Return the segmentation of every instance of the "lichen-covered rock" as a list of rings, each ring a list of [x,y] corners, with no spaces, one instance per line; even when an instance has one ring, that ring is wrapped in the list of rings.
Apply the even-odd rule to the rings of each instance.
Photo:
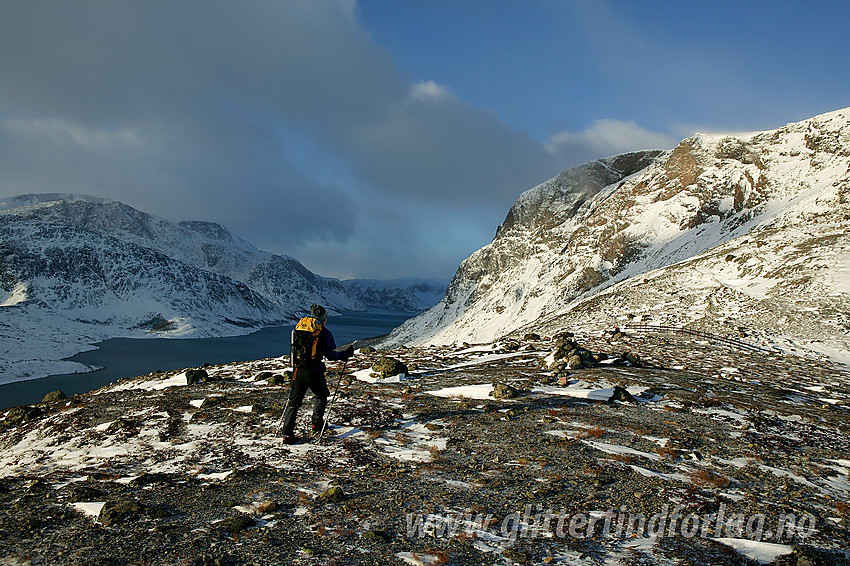
[[[495,383],[493,390],[489,395],[493,397],[499,399],[504,399],[513,398],[517,397],[518,393],[517,389],[514,388],[509,385],[501,383]]]
[[[227,401],[226,395],[211,395],[213,396],[206,397],[203,401],[200,408],[203,409],[208,409],[210,408],[224,405]]]
[[[371,367],[372,371],[378,374],[381,379],[385,379],[400,374],[407,373],[408,369],[405,364],[391,357],[383,357]]]
[[[292,372],[286,371],[282,374],[271,374],[266,378],[268,385],[274,386],[283,385],[287,385],[292,379]]]
[[[516,563],[525,563],[528,561],[528,557],[525,553],[519,552],[511,549],[507,549],[502,552],[502,556]]]
[[[109,433],[116,433],[121,432],[129,434],[133,434],[138,432],[138,425],[131,420],[123,418],[118,418],[110,424],[106,431]]]
[[[0,421],[0,425],[4,428],[8,428],[20,426],[23,423],[36,420],[44,414],[42,409],[28,405],[25,405],[11,408],[3,421]]]
[[[240,532],[256,525],[256,521],[246,515],[240,514],[228,518],[216,524],[216,526],[233,534]]]
[[[642,362],[640,357],[638,354],[631,352],[624,352],[621,357],[633,367],[642,367]]]
[[[383,530],[371,530],[364,532],[361,536],[361,538],[368,541],[381,542],[387,542],[391,541],[392,537],[387,531]]]
[[[611,396],[608,401],[612,403],[616,401],[635,403],[634,397],[624,388],[618,385],[616,385],[613,392]]]
[[[63,391],[57,390],[47,393],[42,400],[42,403],[50,403],[65,399],[66,395]]]
[[[338,503],[346,499],[346,495],[340,485],[333,485],[326,490],[316,498],[317,501],[324,504],[329,503]]]
[[[103,526],[112,526],[117,524],[121,524],[137,520],[141,517],[145,509],[144,506],[134,499],[120,499],[106,502],[99,513],[98,520]]]

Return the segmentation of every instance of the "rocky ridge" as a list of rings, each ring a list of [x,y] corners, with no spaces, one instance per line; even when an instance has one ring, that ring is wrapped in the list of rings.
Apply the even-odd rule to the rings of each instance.
[[[846,283],[850,268],[850,109],[843,109],[771,131],[737,136],[696,135],[683,141],[671,152],[641,152],[599,160],[571,169],[518,197],[492,242],[461,263],[443,301],[395,331],[386,344],[447,344],[460,341],[489,341],[515,331],[554,331],[579,325],[596,332],[635,318],[657,324],[699,329],[724,328],[762,345],[844,359],[850,348],[850,291]]]
[[[8,564],[374,564],[547,564],[846,565],[850,540],[850,459],[850,374],[838,366],[775,353],[740,351],[705,340],[624,330],[619,333],[526,335],[492,343],[359,352],[350,362],[330,412],[332,434],[320,444],[281,445],[277,427],[286,396],[285,357],[207,367],[202,371],[176,371],[123,380],[90,393],[7,410],[0,420],[0,558]],[[372,368],[390,358],[407,370],[383,378]],[[299,432],[308,428],[309,403],[300,413]],[[587,362],[563,369],[561,361],[575,357]]]

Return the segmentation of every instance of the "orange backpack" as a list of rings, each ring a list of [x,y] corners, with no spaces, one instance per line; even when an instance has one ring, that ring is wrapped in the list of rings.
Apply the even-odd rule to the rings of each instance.
[[[322,323],[312,317],[305,317],[300,320],[291,334],[291,348],[290,353],[292,366],[296,367],[300,366],[315,367],[320,360],[320,354],[318,351],[318,341],[319,335],[323,327]]]

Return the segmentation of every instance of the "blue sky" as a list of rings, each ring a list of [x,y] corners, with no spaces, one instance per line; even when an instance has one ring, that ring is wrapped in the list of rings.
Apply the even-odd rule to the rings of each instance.
[[[83,1],[62,3],[10,0],[0,3],[0,197],[35,192],[74,192],[112,198],[171,220],[214,220],[263,249],[294,256],[318,274],[340,277],[450,277],[461,260],[490,240],[514,199],[523,191],[587,160],[642,148],[669,148],[695,132],[735,132],[769,129],[850,105],[849,2],[699,2],[364,0],[201,2]]]

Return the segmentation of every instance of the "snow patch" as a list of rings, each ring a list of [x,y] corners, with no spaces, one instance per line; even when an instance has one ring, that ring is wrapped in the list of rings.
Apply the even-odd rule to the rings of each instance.
[[[775,561],[778,557],[792,553],[794,547],[787,545],[757,541],[747,539],[727,538],[714,538],[713,540],[730,547],[734,549],[747,558],[754,560],[762,564],[769,564]]]

